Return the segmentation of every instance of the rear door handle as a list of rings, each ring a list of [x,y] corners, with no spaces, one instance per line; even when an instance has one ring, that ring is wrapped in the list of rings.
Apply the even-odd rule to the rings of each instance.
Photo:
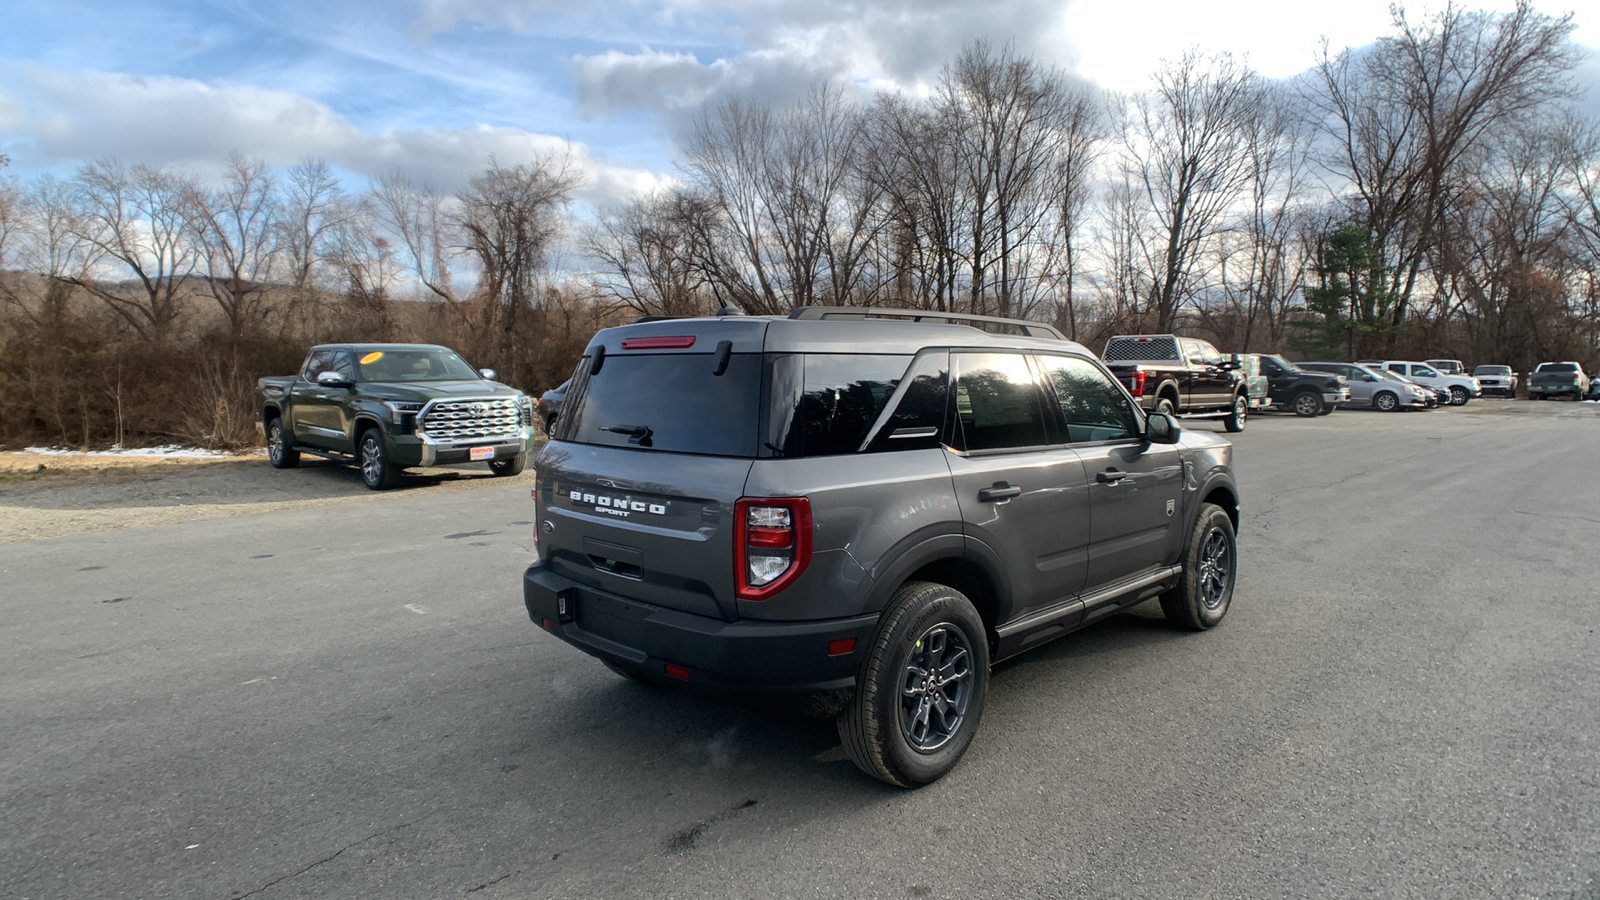
[[[1021,495],[1022,487],[1009,485],[1004,482],[1000,482],[991,487],[980,489],[978,496],[979,502],[995,502],[1007,500]]]
[[[1129,473],[1113,468],[1097,473],[1096,482],[1114,485],[1117,484],[1129,474]]]

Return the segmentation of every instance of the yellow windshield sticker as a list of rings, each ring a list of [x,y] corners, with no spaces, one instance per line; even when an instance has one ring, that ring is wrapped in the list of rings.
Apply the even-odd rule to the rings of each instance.
[[[380,351],[367,354],[360,359],[360,363],[364,365],[371,364],[377,361],[383,357],[384,353]]]

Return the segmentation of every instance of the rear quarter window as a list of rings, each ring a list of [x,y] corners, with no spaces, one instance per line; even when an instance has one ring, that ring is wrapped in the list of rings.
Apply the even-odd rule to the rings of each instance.
[[[772,410],[767,449],[786,458],[825,456],[859,452],[871,429],[889,403],[913,359],[908,355],[795,354],[774,357],[772,365]]]

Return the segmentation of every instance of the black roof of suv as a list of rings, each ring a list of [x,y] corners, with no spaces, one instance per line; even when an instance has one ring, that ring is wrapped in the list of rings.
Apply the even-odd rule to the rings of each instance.
[[[934,780],[956,764],[978,727],[990,662],[1060,636],[1138,600],[1159,596],[1170,619],[1194,630],[1220,623],[1232,597],[1238,503],[1228,442],[1204,432],[1182,432],[1168,415],[1146,415],[1092,353],[1039,323],[980,318],[958,323],[904,320],[944,314],[846,309],[800,310],[791,316],[650,320],[597,333],[575,372],[555,434],[536,462],[539,559],[524,575],[524,602],[534,623],[633,677],[723,692],[800,698],[811,711],[835,716],[851,759],[873,776],[908,787]],[[1022,332],[996,335],[970,325]]]

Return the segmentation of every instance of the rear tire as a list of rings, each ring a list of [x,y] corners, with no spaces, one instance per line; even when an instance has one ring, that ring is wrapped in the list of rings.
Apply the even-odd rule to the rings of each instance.
[[[377,428],[367,428],[359,437],[357,447],[358,463],[364,484],[371,490],[384,490],[392,487],[398,482],[399,470],[388,460],[386,444]]]
[[[1201,507],[1196,525],[1186,546],[1183,561],[1183,570],[1178,586],[1160,597],[1163,613],[1170,624],[1179,628],[1196,631],[1210,629],[1221,622],[1231,604],[1237,567],[1236,538],[1232,521],[1221,507],[1206,502]]]
[[[1154,411],[1160,413],[1165,413],[1169,415],[1176,415],[1176,405],[1172,400],[1164,396],[1159,398],[1155,406]]]
[[[267,426],[267,438],[269,462],[273,468],[284,469],[297,467],[300,462],[300,453],[293,449],[283,424],[282,416],[271,419]]]
[[[488,461],[488,467],[495,476],[506,477],[516,476],[524,471],[527,460],[527,453],[521,453],[507,459],[497,459]]]
[[[1313,417],[1320,415],[1324,404],[1321,397],[1315,392],[1307,390],[1296,394],[1292,401],[1292,408],[1296,415],[1303,417]]]
[[[948,773],[960,761],[978,728],[983,710],[989,672],[988,634],[975,608],[963,593],[938,583],[908,582],[893,595],[866,650],[854,697],[836,721],[842,744],[853,762],[865,773],[899,787],[914,787],[933,782]]]
[[[1244,430],[1248,414],[1248,400],[1244,395],[1235,396],[1230,414],[1224,421],[1225,430],[1230,433],[1238,433]]]

